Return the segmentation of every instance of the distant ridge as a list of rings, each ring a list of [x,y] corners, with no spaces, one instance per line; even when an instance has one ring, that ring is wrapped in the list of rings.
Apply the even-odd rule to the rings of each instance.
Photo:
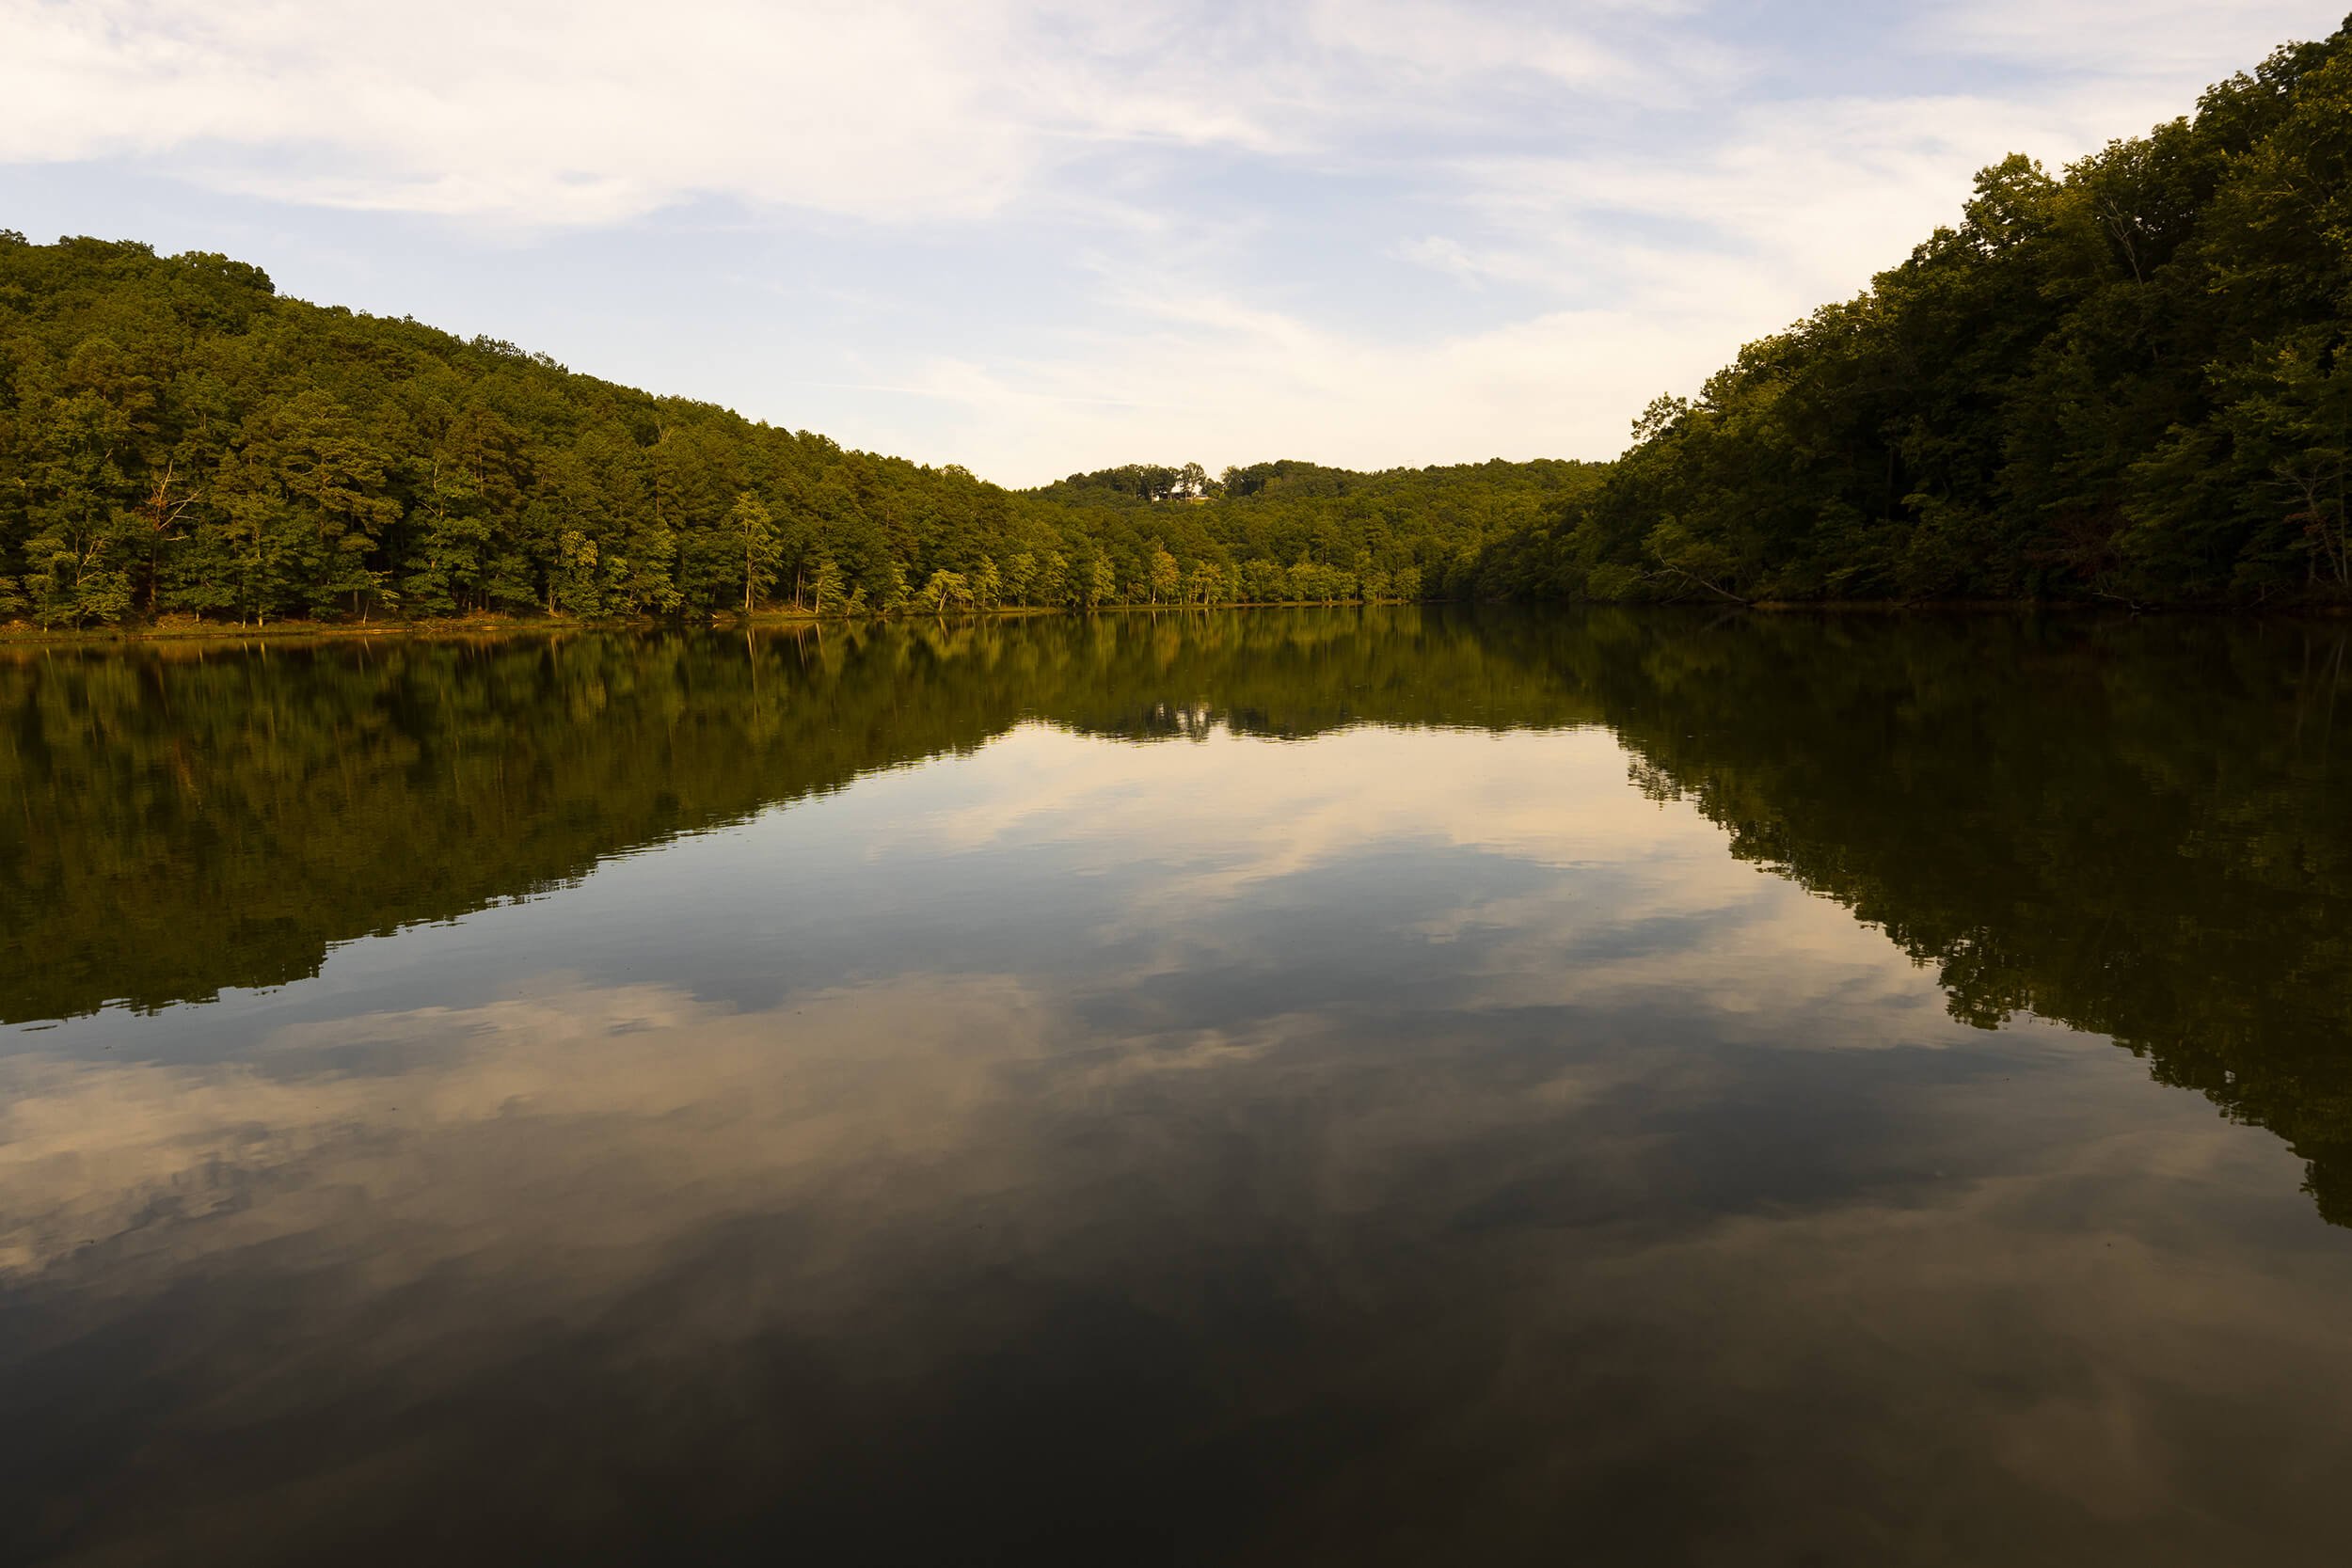
[[[583,617],[706,615],[726,609],[857,615],[999,607],[1414,598],[1461,589],[1481,548],[1589,477],[1589,466],[1547,462],[1360,475],[1289,463],[1245,469],[1232,496],[1198,467],[1129,467],[1021,495],[945,468],[845,450],[827,437],[758,424],[712,405],[619,388],[503,342],[281,298],[262,268],[212,254],[160,258],[143,245],[74,238],[41,246],[0,230],[0,616],[69,628],[184,616],[244,623],[437,617],[485,611]]]

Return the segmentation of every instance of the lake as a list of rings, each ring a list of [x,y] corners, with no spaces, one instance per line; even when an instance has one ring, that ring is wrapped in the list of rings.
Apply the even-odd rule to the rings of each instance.
[[[2352,1433],[2352,621],[1491,612],[1406,607],[702,633],[0,653],[0,1559],[98,1564],[600,1560],[2265,1564],[2339,1562]]]

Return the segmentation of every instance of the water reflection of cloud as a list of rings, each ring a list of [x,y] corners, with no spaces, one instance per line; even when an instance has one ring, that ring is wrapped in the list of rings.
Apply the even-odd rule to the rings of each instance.
[[[333,1186],[374,1204],[514,1204],[521,1190],[487,1170],[429,1169],[486,1134],[493,1142],[548,1126],[611,1128],[615,1137],[597,1164],[636,1166],[645,1184],[614,1183],[643,1202],[599,1209],[594,1224],[603,1233],[707,1176],[740,1180],[837,1158],[851,1144],[863,1158],[906,1155],[937,1141],[1009,1053],[1036,1049],[1032,1006],[1011,980],[907,981],[874,990],[807,995],[768,1014],[737,1014],[662,987],[587,987],[542,975],[522,995],[473,1008],[430,1007],[289,1026],[261,1040],[243,1059],[198,1067],[10,1057],[0,1136],[0,1260],[15,1272],[53,1265],[90,1243],[118,1243],[133,1257],[197,1241],[195,1220],[214,1220],[212,1246],[245,1247],[271,1231],[264,1188]],[[557,1192],[516,1236],[559,1233],[574,1213]],[[885,1072],[899,1080],[887,1099],[856,1096],[855,1086]],[[634,1216],[647,1238],[668,1222],[657,1212]],[[860,1103],[888,1115],[852,1122],[848,1111]],[[284,1223],[309,1227],[317,1216],[294,1212]]]
[[[595,1462],[677,1437],[669,1403],[683,1386],[738,1453],[706,1455],[709,1509],[741,1506],[732,1488],[849,1487],[893,1475],[953,1487],[914,1433],[987,1413],[1010,1464],[1068,1465],[1103,1442],[1135,1449],[1104,1505],[1156,1507],[1213,1452],[1287,1452],[1296,1486],[1203,1493],[1217,1507],[1272,1509],[1263,1543],[1362,1542],[1373,1558],[1480,1537],[1481,1522],[1589,1515],[1606,1549],[1982,1560],[1994,1512],[2046,1561],[2131,1539],[2164,1561],[2215,1545],[2213,1532],[2174,1535],[2182,1495],[2250,1484],[2298,1528],[2319,1503],[2246,1467],[2207,1418],[2233,1391],[2297,1427],[2312,1465],[2351,1458],[2331,1414],[2352,1391],[2325,1305],[2352,1281],[2352,1253],[2302,1211],[2287,1155],[2145,1082],[2120,1053],[2018,1049],[1961,1072],[1915,1051],[1839,1059],[1741,1048],[1710,1031],[1703,994],[1645,1025],[1582,1001],[1409,1019],[1268,1011],[1233,1026],[1104,1035],[1057,982],[911,974],[737,1013],[669,990],[536,977],[508,1001],[289,1026],[237,1061],[202,1067],[18,1061],[0,1148],[12,1320],[103,1347],[120,1377],[169,1376],[183,1425],[285,1419],[331,1398],[351,1415],[303,1470],[361,1466],[421,1419],[512,1438],[512,1412],[582,1402],[599,1417]],[[234,1350],[235,1299],[294,1305],[262,1363]],[[1652,1489],[1640,1533],[1611,1544],[1612,1491],[1638,1476]],[[414,1483],[446,1495],[476,1439],[445,1433]],[[187,1322],[162,1339],[148,1325],[166,1298]],[[1337,1398],[1357,1414],[1335,1428],[1310,1418]]]
[[[1627,784],[1628,756],[1606,732],[1407,732],[1364,727],[1279,745],[1217,731],[1188,744],[1119,745],[1029,724],[957,765],[951,795],[933,780],[862,842],[868,863],[939,863],[960,857],[1014,853],[1048,857],[1069,876],[1117,875],[1120,893],[1083,937],[1088,950],[1120,947],[1119,984],[1133,988],[1182,977],[1237,995],[1244,972],[1279,965],[1294,987],[1315,983],[1293,949],[1298,929],[1348,925],[1383,960],[1362,966],[1386,975],[1417,974],[1444,1006],[1626,1005],[1666,990],[1703,995],[1725,1015],[1767,1021],[1811,1006],[1821,1018],[1792,1043],[1858,1046],[1962,1037],[1945,1021],[1941,993],[1909,960],[1845,911],[1724,853],[1722,832],[1686,802],[1655,802]],[[1869,998],[1869,1009],[1823,1006],[1831,996]],[[1330,879],[1392,856],[1345,886]]]
[[[1626,786],[1627,754],[1599,730],[1545,732],[1409,731],[1366,726],[1279,743],[1216,730],[1190,743],[1111,744],[1033,722],[1021,727],[959,765],[958,783],[966,797],[953,805],[901,818],[870,844],[875,854],[930,856],[1049,840],[1125,863],[1141,855],[1193,863],[1193,892],[1232,895],[1257,880],[1290,874],[1359,852],[1369,843],[1414,835],[1558,866],[1642,853],[1720,854],[1720,834],[1690,809],[1649,802]]]
[[[1201,1557],[1511,1558],[1531,1530],[1617,1560],[2221,1560],[2323,1537],[2352,1373],[2333,1340],[2352,1243],[2308,1213],[2291,1155],[2052,1024],[1981,1035],[1946,1018],[1934,981],[1844,911],[1731,860],[1696,813],[1639,799],[1604,737],[1342,735],[1280,749],[1228,738],[1140,751],[1040,730],[625,868],[638,895],[662,863],[738,964],[768,961],[742,922],[771,892],[693,876],[765,843],[866,968],[747,1006],[683,987],[516,969],[506,996],[285,1023],[204,1065],[19,1053],[0,1069],[0,1384],[30,1426],[138,1391],[177,1443],[168,1474],[120,1473],[61,1505],[116,1516],[126,1553],[312,1557],[370,1519],[389,1550],[427,1499],[477,1518],[531,1506],[529,1528],[604,1551],[593,1500],[549,1524],[544,1499],[660,1481],[678,1522],[788,1516],[803,1538],[914,1558],[1076,1518],[1125,1558],[1168,1545],[1118,1531],[1154,1519]],[[1089,901],[1027,912],[1035,930],[950,974],[915,942],[881,942],[909,907],[899,862],[981,909],[1009,854],[1049,879],[1093,874]],[[226,1433],[283,1433],[278,1491],[248,1495]],[[83,1369],[71,1397],[40,1402],[42,1355]],[[939,1534],[891,1499],[934,1498]]]
[[[1663,1488],[1650,1543],[1705,1544],[1711,1510],[1781,1547],[1966,1559],[1990,1546],[1968,1505],[1993,1496],[2049,1560],[2169,1518],[2213,1465],[2243,1481],[2200,1420],[2233,1389],[2308,1425],[2322,1456],[2348,1457],[2319,1422],[2348,1386],[2321,1307],[2352,1264],[2342,1246],[2233,1243],[2240,1210],[2292,1206],[2291,1163],[2262,1135],[2196,1117],[2108,1053],[2065,1058],[2060,1079],[2021,1053],[2010,1087],[1873,1068],[1880,1128],[1844,1128],[1835,1182],[1799,1201],[1726,1204],[1710,1178],[1764,1186],[1806,1131],[1756,1131],[1774,1056],[1692,1041],[1605,1050],[1528,1040],[1494,1017],[1379,1037],[1320,1014],[1264,1018],[1248,1034],[1102,1038],[1077,1027],[1057,998],[1015,982],[904,978],[738,1015],[663,990],[532,982],[527,999],[288,1029],[241,1065],[37,1066],[14,1085],[0,1185],[17,1291],[63,1291],[99,1340],[161,1291],[296,1291],[304,1318],[261,1367],[206,1393],[215,1420],[302,1408],[311,1375],[464,1410],[478,1382],[505,1396],[535,1346],[623,1403],[818,1348],[879,1418],[941,1419],[933,1398],[1015,1400],[960,1381],[1007,1354],[1030,1378],[1055,1351],[1118,1385],[1161,1358],[1199,1420],[1239,1443],[1344,1389],[1369,1402],[1360,1432],[1307,1438],[1299,1461],[1329,1481],[1287,1497],[1284,1541],[1428,1527],[1398,1513],[1411,1497],[1454,1497],[1473,1542],[1479,1508],[1524,1520],[1532,1496],[1604,1519],[1609,1479],[1643,1474]],[[1156,1450],[1188,1439],[1151,1406],[1116,1438]],[[1127,1326],[1099,1344],[1069,1324],[1109,1303]],[[1008,1439],[1033,1459],[1087,1437],[1023,1430]],[[769,1442],[803,1413],[741,1414]],[[1946,1540],[1904,1539],[1926,1517]]]
[[[1718,832],[1686,806],[1661,807],[1625,786],[1623,753],[1601,733],[1405,735],[1364,728],[1280,748],[1219,734],[1199,744],[1134,748],[1029,725],[952,768],[863,784],[866,859],[949,862],[1049,832],[1061,863],[1118,871],[1110,916],[1027,973],[897,974],[851,988],[793,992],[776,1008],[738,1010],[668,986],[569,980],[480,1006],[373,1014],[284,1027],[229,1063],[204,1068],[13,1058],[0,1134],[0,1264],[25,1271],[173,1217],[232,1213],[255,1224],[257,1190],[324,1160],[395,1181],[391,1146],[464,1128],[610,1119],[632,1132],[611,1154],[684,1170],[704,1160],[742,1178],[823,1136],[808,1161],[952,1143],[1019,1062],[1073,1094],[1143,1074],[1263,1071],[1274,1044],[1357,1030],[1393,1043],[1401,1028],[1443,1073],[1478,1069],[1458,1053],[1515,1021],[1584,1053],[1550,1060],[1545,1080],[1515,1083],[1513,1103],[1556,1111],[1643,1072],[1707,1073],[1692,1044],[1911,1048],[1969,1042],[1929,976],[1843,911],[1724,856]],[[1399,844],[1423,858],[1368,899],[1320,881]],[[887,1083],[892,1122],[847,1131],[852,1089]],[[1333,963],[1302,962],[1295,933],[1308,912],[1348,949]],[[876,796],[952,785],[936,810],[895,812]],[[739,1160],[723,1137],[757,1126],[760,1154]],[[834,802],[771,819],[807,832]]]

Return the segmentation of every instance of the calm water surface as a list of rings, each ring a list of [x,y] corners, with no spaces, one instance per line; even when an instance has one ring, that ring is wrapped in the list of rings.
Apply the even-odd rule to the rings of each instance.
[[[111,1564],[594,1560],[1868,1563],[2340,1563],[2352,1429],[2352,695],[2345,623],[1517,617],[1402,610],[1120,617],[806,634],[13,654],[0,671],[0,1560]]]

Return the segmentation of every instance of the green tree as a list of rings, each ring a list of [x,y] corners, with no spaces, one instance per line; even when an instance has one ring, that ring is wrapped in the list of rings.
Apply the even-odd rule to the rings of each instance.
[[[1109,561],[1103,555],[1097,554],[1090,557],[1081,568],[1079,604],[1089,611],[1116,600],[1118,593],[1117,579]]]
[[[468,469],[437,451],[430,459],[425,484],[409,515],[413,544],[400,585],[409,605],[427,613],[445,614],[480,606],[485,556],[493,535],[489,518],[475,509],[481,494]]]
[[[747,618],[754,612],[755,594],[772,584],[782,553],[772,515],[766,505],[749,491],[739,495],[728,515],[728,528],[740,550],[744,614]]]
[[[919,596],[922,601],[931,607],[935,613],[944,613],[951,604],[967,604],[972,596],[969,581],[963,574],[943,569],[934,571],[927,581]]]
[[[1181,567],[1175,557],[1156,539],[1147,546],[1148,589],[1151,602],[1156,605],[1164,597],[1173,600],[1182,583]]]
[[[590,617],[602,612],[607,580],[599,570],[598,548],[594,539],[576,528],[562,531],[551,591],[556,603],[564,613]]]
[[[821,616],[827,604],[839,602],[843,593],[843,577],[839,567],[830,557],[819,557],[810,570],[808,582],[813,610]]]
[[[1223,571],[1214,562],[1203,560],[1195,564],[1191,578],[1188,596],[1190,602],[1205,606],[1222,602],[1226,596],[1226,579]]]
[[[1015,552],[1009,558],[1003,570],[1001,594],[1004,600],[1016,605],[1025,605],[1040,602],[1040,597],[1036,597],[1041,580],[1041,567],[1037,556],[1030,550],[1023,549]]]

